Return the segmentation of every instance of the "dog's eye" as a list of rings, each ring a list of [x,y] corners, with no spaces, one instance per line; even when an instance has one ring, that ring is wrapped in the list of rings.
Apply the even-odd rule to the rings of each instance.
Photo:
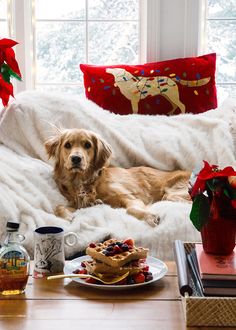
[[[71,144],[68,142],[66,142],[64,146],[65,148],[70,149],[71,148]]]
[[[90,149],[92,145],[91,144],[89,141],[86,141],[84,145],[85,149]]]

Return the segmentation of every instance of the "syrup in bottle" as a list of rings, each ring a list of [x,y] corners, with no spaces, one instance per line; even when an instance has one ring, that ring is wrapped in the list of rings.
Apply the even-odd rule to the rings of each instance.
[[[25,237],[18,233],[19,223],[11,222],[7,222],[6,230],[7,232],[6,238],[3,245],[0,249],[0,294],[5,295],[14,295],[24,293],[29,274],[30,258],[25,248],[21,244]]]

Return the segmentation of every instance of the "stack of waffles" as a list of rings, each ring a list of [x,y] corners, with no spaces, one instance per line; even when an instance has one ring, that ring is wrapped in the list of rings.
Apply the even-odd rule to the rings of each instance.
[[[91,243],[87,248],[85,253],[93,258],[83,262],[83,266],[88,274],[101,275],[101,274],[115,276],[119,276],[129,272],[129,277],[125,280],[130,282],[127,284],[138,283],[148,281],[152,279],[152,275],[149,271],[149,267],[146,263],[146,259],[149,249],[141,247],[136,247],[132,239],[127,239],[122,241],[113,238],[106,241],[102,243]]]

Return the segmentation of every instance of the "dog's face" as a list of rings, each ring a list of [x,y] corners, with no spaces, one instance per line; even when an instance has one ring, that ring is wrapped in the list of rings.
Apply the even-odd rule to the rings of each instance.
[[[46,141],[45,146],[47,152],[49,156],[56,159],[56,166],[57,166],[66,170],[73,173],[81,172],[81,173],[85,172],[89,170],[97,170],[107,165],[108,161],[112,154],[110,146],[94,133],[90,131],[82,129],[67,129]]]

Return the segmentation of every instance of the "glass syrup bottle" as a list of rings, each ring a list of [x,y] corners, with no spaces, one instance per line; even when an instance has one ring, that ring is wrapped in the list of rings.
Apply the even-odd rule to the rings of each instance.
[[[11,222],[7,222],[6,230],[7,232],[6,238],[3,245],[0,249],[0,294],[5,295],[14,295],[24,293],[29,274],[30,258],[25,248],[21,244],[25,237],[18,233],[19,223]]]

